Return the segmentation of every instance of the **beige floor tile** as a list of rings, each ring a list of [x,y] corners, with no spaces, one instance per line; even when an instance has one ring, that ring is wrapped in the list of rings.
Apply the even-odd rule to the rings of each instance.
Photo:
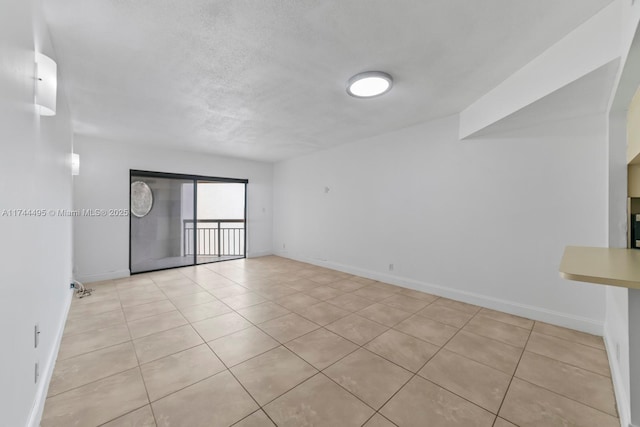
[[[609,366],[607,356],[605,351],[593,347],[587,346],[551,336],[533,332],[525,350],[545,356],[606,376],[610,376]]]
[[[583,417],[599,427],[608,427],[617,412],[602,338],[401,287],[274,256],[268,256],[152,273],[89,285],[96,290],[90,298],[73,299],[52,381],[42,427],[69,425],[69,419],[88,426],[102,424],[109,427],[168,425],[213,425],[245,427],[304,426],[347,426],[383,427],[420,425],[432,427],[479,426],[507,427],[581,425]],[[507,398],[517,419],[497,418],[470,400],[494,410],[505,382],[515,371],[532,329],[533,333]],[[270,400],[263,411],[226,367],[246,372],[244,380]],[[398,376],[386,371],[391,366],[412,378],[385,402],[379,403]],[[139,363],[130,351],[142,362],[132,386],[111,383],[129,371],[114,372]],[[330,372],[349,389],[381,407],[380,414],[318,370]],[[130,365],[120,363],[117,350],[129,346]],[[155,412],[151,411],[140,369],[144,371]],[[358,360],[363,353],[385,367],[367,367],[375,362]],[[514,393],[521,383],[536,393]],[[286,342],[284,346],[264,331],[263,327]],[[234,310],[245,311],[257,326]],[[136,401],[136,380],[142,396]],[[91,393],[89,386],[99,387],[98,393]],[[338,378],[337,371],[348,372]]]
[[[295,312],[304,311],[310,306],[317,304],[321,302],[321,300],[312,297],[303,293],[295,293],[283,297],[276,300],[278,304],[290,310]]]
[[[143,407],[120,417],[103,425],[102,427],[156,427],[155,419],[150,406],[147,405]]]
[[[258,409],[256,404],[242,387],[227,370],[222,372],[157,401],[152,404],[158,427],[190,426],[227,427]]]
[[[436,355],[420,370],[419,375],[493,413],[497,413],[511,380],[511,376],[492,368],[443,349]]]
[[[327,286],[340,290],[344,292],[352,292],[362,288],[366,286],[365,284],[354,281],[350,279],[344,279],[336,282],[330,283]]]
[[[157,315],[143,318],[138,320],[132,321],[128,323],[130,332],[133,339],[139,338],[187,324],[188,322],[180,312],[176,310]]]
[[[81,320],[86,316],[91,316],[110,311],[117,310],[121,308],[120,300],[116,294],[114,294],[108,298],[110,299],[103,299],[98,302],[93,302],[89,304],[72,304],[67,318],[77,320]],[[93,295],[90,297],[85,297],[88,298],[93,297]]]
[[[300,278],[290,282],[287,282],[287,286],[288,286],[298,291],[305,292],[312,290],[319,286],[318,283],[312,281],[304,278]]]
[[[133,341],[138,358],[140,363],[146,363],[181,351],[203,343],[201,338],[190,325],[183,326],[150,335]]]
[[[319,328],[318,325],[294,313],[290,313],[290,314],[270,320],[259,325],[262,330],[280,342],[285,343]]]
[[[276,427],[273,423],[262,410],[259,410],[245,418],[239,422],[233,425],[233,427]]]
[[[117,293],[121,301],[138,300],[143,300],[149,297],[152,297],[151,300],[142,303],[153,302],[153,300],[165,299],[167,298],[162,291],[160,287],[152,283],[152,284],[143,285],[139,286],[134,286],[127,288],[118,290]],[[137,305],[139,302],[126,304],[129,305]],[[154,298],[159,296],[161,298]]]
[[[141,369],[150,400],[155,401],[167,395],[227,369],[206,344],[199,346],[141,365]]]
[[[377,302],[394,295],[398,291],[389,289],[383,289],[379,287],[375,287],[374,285],[370,285],[363,287],[352,293],[355,295]]]
[[[197,322],[191,324],[205,341],[211,341],[229,334],[251,327],[253,325],[237,313],[232,312]]]
[[[181,312],[188,321],[192,323],[207,319],[231,312],[232,311],[227,305],[220,301],[214,301],[198,305],[185,307],[180,310]]]
[[[120,293],[120,298],[121,304],[123,308],[132,307],[140,305],[156,302],[168,300],[167,296],[162,290],[158,289],[153,291],[142,291],[142,290],[134,292]]]
[[[353,276],[349,279],[366,285],[369,285],[377,282],[376,281],[376,280],[363,277],[359,276]]]
[[[359,349],[323,371],[323,373],[375,409],[378,409],[413,376],[410,372],[365,349]]]
[[[234,375],[260,405],[264,405],[302,382],[317,373],[316,369],[284,347],[278,347],[231,368]]]
[[[473,316],[472,314],[454,309],[445,305],[438,305],[432,304],[417,312],[418,315],[449,325],[459,328],[463,327]]]
[[[127,307],[123,308],[127,322],[129,322],[140,319],[176,310],[176,306],[169,300],[163,300],[161,301],[153,302],[146,304]]]
[[[439,346],[444,345],[458,330],[457,328],[434,321],[418,315],[414,315],[395,326],[394,329]]]
[[[485,317],[477,316],[467,323],[463,330],[493,339],[507,344],[521,348],[525,346],[530,333],[529,330],[498,321]]]
[[[254,292],[249,292],[242,294],[233,296],[225,298],[220,300],[230,307],[234,309],[240,309],[248,307],[265,302],[268,300]]]
[[[400,286],[387,283],[378,281],[372,282],[369,286],[374,287],[379,289],[388,290],[394,293],[400,293],[404,288]]]
[[[237,285],[237,283],[229,279],[222,276],[216,277],[208,277],[201,279],[197,279],[196,283],[204,289],[210,291],[214,289],[218,289],[227,287]]]
[[[189,278],[180,273],[174,275],[175,271],[167,271],[165,272],[157,272],[160,274],[152,276],[153,282],[162,287],[176,287],[182,285],[187,286],[195,283]]]
[[[583,427],[619,427],[620,423],[618,419],[585,405],[514,377],[499,414],[503,418],[521,427],[535,427],[539,426],[552,427],[578,426]]]
[[[367,344],[365,348],[397,364],[410,371],[415,373],[441,348],[398,331],[391,329]]]
[[[51,397],[46,400],[44,412],[41,422],[41,427],[80,426],[95,426],[105,423],[134,410],[148,404],[147,394],[139,369],[136,368],[108,377]]]
[[[411,289],[406,288],[402,288],[399,292],[399,293],[416,299],[420,299],[426,301],[430,303],[440,298],[436,296],[431,294]]]
[[[612,383],[609,377],[601,375],[549,358],[525,351],[516,371],[516,376],[524,380],[612,415],[617,416],[616,405]]]
[[[414,313],[420,310],[430,303],[426,301],[421,299],[412,298],[406,295],[400,294],[395,294],[391,296],[380,301],[380,303],[388,305],[395,308]]]
[[[284,285],[276,285],[265,289],[256,290],[257,293],[270,300],[282,298],[282,297],[299,292],[294,289]]]
[[[478,316],[486,317],[526,329],[531,330],[534,325],[534,321],[532,320],[517,316],[506,313],[485,308],[483,308],[478,312]]]
[[[338,296],[344,294],[344,292],[340,290],[326,286],[319,286],[311,290],[305,292],[306,294],[311,296],[320,300],[327,300]]]
[[[372,300],[356,295],[352,293],[347,293],[325,301],[348,311],[353,312],[360,310],[373,304]]]
[[[106,280],[102,281],[97,281],[86,283],[84,283],[84,285],[97,291],[111,292],[116,290],[116,283],[112,280]]]
[[[604,350],[605,348],[602,337],[553,325],[541,322],[535,322],[534,331],[540,333],[553,336],[559,338]]]
[[[485,337],[461,330],[446,344],[445,348],[471,359],[499,370],[510,375],[514,373],[523,350],[523,349],[516,347]]]
[[[322,302],[309,307],[298,314],[322,326],[329,324],[350,314],[349,312],[326,302]]]
[[[318,374],[269,404],[264,409],[279,427],[299,427],[303,426],[326,427],[360,427],[373,414],[373,410],[322,374]]]
[[[249,307],[237,310],[238,313],[253,323],[256,324],[262,323],[275,318],[283,316],[290,313],[291,311],[273,302],[269,301]]]
[[[52,396],[89,383],[136,367],[138,364],[133,346],[131,342],[124,343],[91,352],[63,360],[57,361],[49,386],[48,395]]]
[[[208,292],[209,292],[219,299],[222,299],[250,292],[250,290],[246,288],[239,285],[233,285],[226,287],[213,289],[209,289]]]
[[[326,285],[340,280],[343,277],[335,272],[330,272],[327,268],[327,272],[323,272],[310,276],[309,279],[322,285]]]
[[[170,300],[177,308],[181,308],[216,301],[217,299],[208,292],[200,292],[172,298]]]
[[[503,419],[498,417],[495,422],[493,427],[519,427]]]
[[[416,376],[409,381],[380,411],[384,416],[399,426],[406,427],[425,427],[425,420],[429,420],[429,427],[492,427],[495,416],[487,411],[422,378]]]
[[[278,281],[270,277],[258,277],[260,278],[251,279],[243,282],[243,286],[252,290],[257,289],[265,289],[271,286],[278,285]]]
[[[363,345],[370,341],[389,329],[389,328],[355,314],[352,314],[325,326],[329,330],[359,345]]]
[[[325,329],[319,329],[287,343],[286,347],[321,371],[343,357],[356,350],[358,346],[347,340]]]
[[[122,309],[115,310],[85,317],[80,320],[71,320],[67,322],[63,333],[65,337],[72,335],[119,325],[125,324],[125,318]]]
[[[62,339],[58,355],[57,360],[62,360],[85,353],[125,342],[131,340],[130,334],[126,324],[122,323],[117,325],[113,326],[68,336],[64,335]]]
[[[375,322],[391,327],[394,326],[412,315],[412,313],[382,304],[376,303],[357,312],[357,314]]]
[[[182,296],[196,293],[200,293],[206,291],[205,289],[198,285],[194,283],[188,284],[173,284],[169,286],[161,286],[162,290],[168,298],[176,298]]]
[[[212,341],[208,342],[209,345],[222,361],[229,367],[234,366],[249,359],[279,346],[278,342],[256,327],[251,325],[251,327],[217,339]]]
[[[475,314],[479,311],[481,307],[474,305],[454,300],[446,298],[439,298],[433,303],[436,305],[441,305],[471,314]]]
[[[363,427],[395,427],[396,425],[379,414],[375,414]]]

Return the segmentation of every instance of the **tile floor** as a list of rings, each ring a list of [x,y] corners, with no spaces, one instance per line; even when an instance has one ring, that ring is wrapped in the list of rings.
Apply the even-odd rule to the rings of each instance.
[[[91,285],[94,295],[73,301],[46,401],[41,427],[94,426],[235,426],[239,427],[284,426],[430,426],[499,427],[552,426],[620,427],[602,338],[431,295],[277,257],[265,257],[150,273]]]

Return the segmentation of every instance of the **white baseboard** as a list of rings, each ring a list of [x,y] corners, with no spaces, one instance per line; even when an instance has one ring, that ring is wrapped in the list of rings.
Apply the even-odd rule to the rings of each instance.
[[[75,279],[79,281],[85,283],[89,283],[108,280],[117,279],[131,276],[129,269],[124,270],[119,270],[108,272],[92,274],[79,274]]]
[[[616,398],[616,403],[621,426],[636,427],[631,423],[630,416],[630,400],[627,394],[622,372],[621,373],[619,362],[616,357],[615,345],[607,326],[605,324],[604,335],[604,342],[608,357],[614,391]]]
[[[32,408],[27,426],[30,427],[39,427],[43,413],[49,386],[57,358],[63,334],[73,295],[73,291],[70,290],[63,309],[57,333],[56,333],[53,347],[47,358],[46,364],[44,364],[40,374],[41,379],[37,389],[33,407]]]
[[[247,258],[256,258],[265,256],[269,256],[275,254],[271,251],[258,251],[256,252],[252,252],[247,254]]]
[[[324,260],[312,259],[295,255],[289,252],[281,252],[277,251],[275,255],[343,272],[432,294],[524,317],[597,335],[602,336],[604,331],[604,324],[592,319],[576,316],[539,307],[505,300],[480,294],[424,282],[409,278],[368,270]]]

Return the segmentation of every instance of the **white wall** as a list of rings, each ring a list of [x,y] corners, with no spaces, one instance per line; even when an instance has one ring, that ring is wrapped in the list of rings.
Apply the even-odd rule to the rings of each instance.
[[[608,140],[609,148],[608,164],[609,172],[609,193],[608,242],[610,247],[626,247],[627,207],[627,167],[626,163],[627,141],[627,111],[640,82],[640,39],[637,34],[638,24],[640,17],[640,2],[619,1],[621,8],[620,21],[621,43],[621,65],[616,90],[612,93],[608,124],[609,130]],[[613,287],[606,287],[606,312],[604,338],[607,347],[620,419],[623,426],[631,425],[631,402],[630,387],[631,381],[639,381],[638,377],[633,379],[630,374],[629,311],[628,289]]]
[[[462,142],[458,140],[458,117],[454,116],[276,164],[274,172],[274,248],[280,255],[301,259],[550,322],[601,334],[604,317],[604,287],[561,280],[557,269],[566,244],[602,246],[607,245],[607,164],[606,123],[604,114],[520,131],[491,139]],[[394,271],[387,270],[390,263],[394,264]]]
[[[10,427],[37,425],[40,416],[48,382],[71,295],[69,284],[71,273],[71,219],[56,217],[0,217],[0,323],[0,425]],[[50,44],[48,31],[42,22],[39,2],[0,0],[0,209],[70,209],[72,204],[72,179],[70,169],[70,156],[72,144],[68,110],[63,94],[59,92],[56,117],[41,117],[36,114],[34,103],[34,51],[42,52],[55,59],[56,55]],[[40,346],[34,349],[34,326],[38,322],[41,329]],[[38,383],[34,384],[34,364],[40,362],[41,377]]]
[[[248,242],[247,256],[258,256],[272,253],[272,164],[185,152],[130,145],[75,135],[75,150],[80,156],[80,174],[74,181],[74,209],[129,209],[129,169],[233,178],[245,178],[249,180],[247,191],[247,238]],[[74,217],[75,268],[77,277],[88,282],[129,275],[129,217]]]

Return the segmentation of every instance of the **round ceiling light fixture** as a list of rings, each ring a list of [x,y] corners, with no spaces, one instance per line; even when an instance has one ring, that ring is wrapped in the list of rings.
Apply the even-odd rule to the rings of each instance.
[[[370,98],[382,95],[390,90],[393,84],[393,79],[389,74],[379,71],[368,71],[356,75],[349,79],[347,86],[347,93],[353,97],[362,98]]]

